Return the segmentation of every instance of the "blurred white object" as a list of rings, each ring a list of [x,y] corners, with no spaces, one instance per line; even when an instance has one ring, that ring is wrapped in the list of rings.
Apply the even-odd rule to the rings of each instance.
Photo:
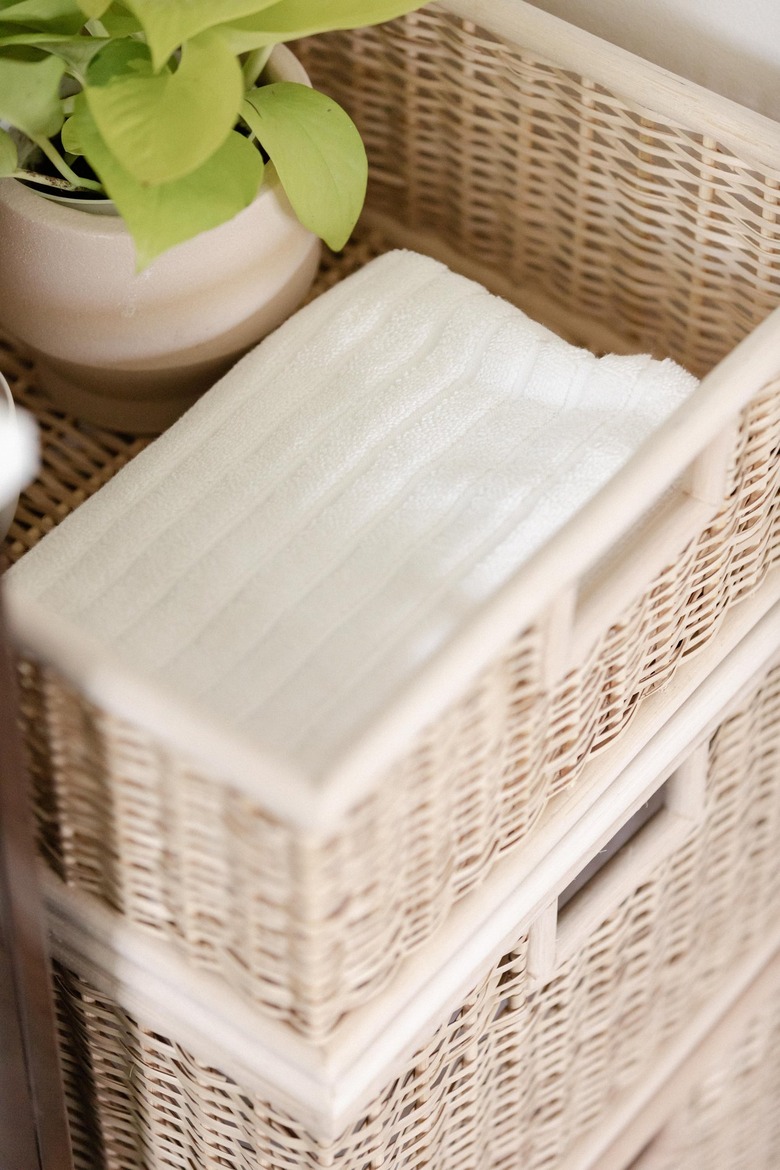
[[[13,520],[18,500],[18,492],[34,475],[38,465],[36,429],[30,417],[23,412],[16,410],[8,383],[0,373],[0,541],[4,538]]]

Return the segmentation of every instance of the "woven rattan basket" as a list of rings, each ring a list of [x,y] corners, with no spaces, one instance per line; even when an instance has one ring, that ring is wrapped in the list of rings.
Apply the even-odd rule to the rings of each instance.
[[[214,973],[253,1006],[310,1039],[325,1042],[344,1019],[369,1004],[503,860],[524,857],[552,799],[578,789],[598,753],[623,749],[629,724],[664,690],[667,714],[729,645],[722,632],[732,620],[749,624],[780,595],[775,565],[780,547],[780,316],[766,316],[778,301],[780,127],[572,29],[516,0],[451,0],[383,28],[319,39],[302,47],[307,68],[354,112],[367,141],[374,175],[364,226],[352,247],[323,273],[320,289],[389,246],[406,245],[432,253],[512,299],[566,336],[597,350],[645,350],[673,357],[705,379],[697,393],[581,515],[532,560],[325,776],[299,776],[141,684],[46,614],[13,597],[11,615],[23,659],[23,695],[43,854],[57,876],[178,949],[195,968]],[[33,371],[8,349],[6,362],[18,396],[37,407],[47,441],[45,475],[24,502],[8,548],[15,559],[140,448],[134,440],[79,427],[42,406]]]
[[[475,959],[470,983],[449,999],[421,991],[431,1013],[412,1048],[387,1061],[380,1050],[375,1088],[363,1071],[357,1097],[345,1107],[345,1085],[332,1083],[317,1116],[304,1092],[295,1108],[279,1064],[272,1068],[273,1092],[262,1088],[250,1011],[243,1014],[253,1072],[225,1035],[219,999],[199,992],[188,1001],[186,982],[158,961],[148,967],[155,984],[140,974],[137,930],[79,914],[71,893],[52,882],[49,893],[56,953],[63,1044],[76,1143],[84,1170],[103,1157],[112,1169],[151,1166],[344,1168],[423,1166],[451,1170],[489,1166],[585,1167],[620,1121],[650,1098],[780,949],[776,908],[780,890],[776,846],[780,817],[780,665],[774,661],[714,716],[713,708],[740,673],[726,662],[666,727],[662,752],[657,746],[622,776],[602,801],[615,821],[608,843],[590,833],[589,849],[562,862],[542,907],[515,924],[492,960]],[[756,661],[780,625],[780,612],[751,638],[744,660]],[[697,737],[682,747],[679,734],[695,712]],[[663,760],[661,771],[648,783],[647,766]],[[395,1035],[398,1022],[388,1019],[385,1028]]]

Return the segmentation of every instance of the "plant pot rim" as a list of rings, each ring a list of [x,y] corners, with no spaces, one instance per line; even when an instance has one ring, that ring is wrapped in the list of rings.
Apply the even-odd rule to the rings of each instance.
[[[102,236],[129,237],[129,230],[120,214],[93,213],[87,208],[80,208],[60,202],[29,187],[24,181],[15,178],[0,187],[0,199],[26,219],[63,231],[92,236],[97,232]],[[273,167],[267,166],[261,187],[249,207],[261,201],[269,201],[278,194],[280,184]],[[224,223],[208,230],[218,230]],[[248,209],[243,208],[234,219]]]

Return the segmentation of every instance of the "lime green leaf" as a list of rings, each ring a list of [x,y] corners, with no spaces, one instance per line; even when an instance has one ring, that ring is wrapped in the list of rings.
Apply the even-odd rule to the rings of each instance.
[[[150,60],[142,61],[137,55],[117,77],[105,78],[106,53],[98,55],[90,69],[85,91],[90,111],[106,144],[127,171],[140,182],[151,184],[170,182],[196,170],[223,144],[236,122],[242,99],[243,82],[239,62],[216,33],[207,32],[185,44],[178,70],[153,74]]]
[[[364,147],[358,131],[346,112],[332,100],[306,86],[289,82],[280,82],[255,89],[248,94],[242,110],[243,116],[272,160],[295,213],[303,224],[322,238],[333,250],[339,250],[347,241],[362,209],[367,185],[367,161]]]
[[[98,53],[111,42],[108,38],[86,37],[76,37],[68,41],[39,46],[57,56],[64,61],[69,72],[77,76],[84,84],[89,64]]]
[[[152,71],[148,47],[133,39],[126,38],[117,40],[110,40],[103,51],[91,61],[88,73],[88,84],[93,87],[107,86],[125,77],[152,76]]]
[[[63,62],[55,57],[47,57],[40,60],[24,60],[0,55],[0,117],[32,138],[48,138],[57,133],[62,124],[63,118],[59,95],[59,85],[65,69]]]
[[[10,135],[0,127],[0,176],[6,176],[11,175],[16,171],[18,161],[16,145]]]
[[[205,30],[248,15],[255,15],[263,9],[277,3],[279,0],[166,0],[165,4],[157,0],[127,0],[128,5],[142,26],[152,53],[152,58],[155,70],[159,70],[167,61],[176,48]]]
[[[64,34],[53,34],[49,32],[27,29],[21,32],[13,25],[3,27],[0,22],[0,48],[4,48],[16,46],[24,46],[39,47],[37,46],[82,39]]]
[[[26,44],[58,57],[65,63],[67,71],[83,81],[89,64],[93,57],[110,42],[107,38],[99,38],[76,36],[62,36],[54,37],[45,33],[18,34],[14,37],[0,38],[0,48],[18,44]]]
[[[2,9],[2,22],[6,24],[21,25],[36,30],[69,35],[76,34],[84,24],[84,16],[76,0],[22,0]]]
[[[74,117],[69,117],[64,123],[61,132],[61,139],[64,150],[69,154],[74,155],[83,155],[84,151],[78,133],[78,119]]]
[[[78,0],[78,5],[84,15],[88,18],[100,18],[106,10],[111,5],[111,0]]]
[[[322,0],[279,0],[274,5],[255,17],[233,22],[225,26],[225,35],[234,52],[239,53],[327,31],[369,26],[390,20],[421,7],[424,0],[330,0],[327,4]]]
[[[101,23],[106,32],[113,37],[125,37],[143,32],[140,23],[134,15],[128,11],[124,5],[115,2],[104,14],[101,19]]]
[[[263,162],[259,151],[242,135],[232,132],[213,156],[197,170],[181,179],[154,187],[145,187],[124,170],[104,143],[94,122],[81,104],[74,129],[89,162],[102,181],[108,195],[115,203],[134,239],[138,269],[145,267],[158,255],[175,245],[227,221],[250,204],[257,195],[263,176]]]

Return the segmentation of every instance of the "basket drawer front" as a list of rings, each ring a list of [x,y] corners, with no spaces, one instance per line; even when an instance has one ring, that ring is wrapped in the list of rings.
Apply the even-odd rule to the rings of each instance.
[[[366,1110],[334,1142],[320,1137],[208,1065],[206,1046],[197,1056],[130,1016],[115,999],[110,973],[101,991],[68,971],[61,978],[64,1043],[74,1084],[91,1084],[91,1094],[76,1093],[79,1133],[98,1135],[117,1166],[137,1168],[144,1153],[152,1165],[174,1156],[205,1167],[319,1166],[423,1166],[451,1170],[522,1165],[528,1170],[558,1165],[671,1056],[707,1007],[743,977],[744,968],[780,942],[780,881],[776,853],[780,816],[780,720],[780,670],[778,666],[671,776],[662,776],[645,812],[581,876],[513,944],[387,1085]],[[86,1062],[83,1082],[76,1071]]]

